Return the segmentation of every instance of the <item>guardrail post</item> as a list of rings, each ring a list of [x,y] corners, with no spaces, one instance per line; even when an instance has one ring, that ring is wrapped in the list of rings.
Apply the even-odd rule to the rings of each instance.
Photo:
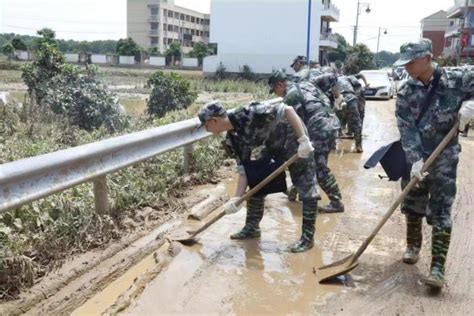
[[[192,161],[193,149],[193,144],[188,144],[183,147],[183,157],[184,155],[183,164],[183,173],[185,174],[189,173],[191,161]]]
[[[100,176],[102,177],[95,178],[93,182],[94,188],[95,209],[98,214],[109,214],[108,188],[106,176]]]

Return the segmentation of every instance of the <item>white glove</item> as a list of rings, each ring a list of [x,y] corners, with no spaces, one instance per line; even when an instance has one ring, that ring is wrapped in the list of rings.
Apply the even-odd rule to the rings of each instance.
[[[230,199],[229,200],[229,201],[224,204],[224,208],[226,215],[228,215],[236,213],[241,209],[241,206],[237,206],[236,203],[240,198],[241,197],[234,197]]]
[[[299,144],[298,151],[298,157],[302,158],[306,158],[309,157],[310,153],[314,151],[314,149],[309,139],[306,135],[303,135],[297,140]]]
[[[337,110],[341,110],[345,107],[347,106],[342,95],[342,93],[335,101],[335,107]]]
[[[474,100],[467,100],[462,103],[459,113],[459,119],[460,123],[459,126],[459,130],[463,131],[468,123],[472,120],[474,119]]]
[[[426,175],[428,175],[428,172],[423,172],[422,174],[421,170],[424,164],[424,163],[423,159],[421,159],[417,161],[412,165],[410,176],[411,174],[411,178],[416,177],[420,180],[419,181],[423,180]]]

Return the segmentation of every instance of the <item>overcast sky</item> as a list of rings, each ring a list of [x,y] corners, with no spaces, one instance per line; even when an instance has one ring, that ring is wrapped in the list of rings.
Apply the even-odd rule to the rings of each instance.
[[[0,0],[0,33],[6,33],[10,32],[33,35],[39,28],[48,27],[55,29],[58,38],[81,40],[118,39],[126,36],[126,0]],[[400,45],[409,40],[417,40],[420,36],[420,20],[442,9],[446,10],[453,5],[454,0],[362,0],[370,4],[371,14],[366,14],[364,5],[359,18],[359,24],[358,41],[366,44],[374,51],[376,50],[378,29],[380,27],[387,29],[387,35],[380,35],[380,50],[398,51]],[[332,0],[340,10],[340,23],[331,23],[334,32],[342,33],[351,45],[356,17],[357,0]],[[176,4],[203,12],[208,13],[210,9],[210,0],[175,0]],[[263,20],[261,27],[265,27]]]

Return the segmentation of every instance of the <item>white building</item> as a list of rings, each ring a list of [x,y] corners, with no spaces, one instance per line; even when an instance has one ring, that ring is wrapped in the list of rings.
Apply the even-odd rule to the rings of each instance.
[[[210,15],[202,13],[175,5],[173,0],[127,0],[127,37],[130,37],[141,46],[145,48],[157,47],[162,54],[172,42],[177,42],[181,44],[184,53],[188,53],[196,42],[203,42],[208,43],[209,39],[209,31]]]
[[[248,65],[254,73],[267,74],[276,69],[285,68],[289,71],[292,59],[297,55],[306,55],[307,45],[308,13],[309,0],[211,0],[211,9],[212,19],[210,25],[210,43],[217,43],[217,55],[206,57],[204,61],[204,72],[209,74],[215,72],[221,62],[228,72],[240,72],[244,65]],[[339,21],[339,10],[327,0],[312,0],[310,31],[311,29],[309,58],[325,63],[327,48],[337,48],[337,42],[331,33],[330,22]]]

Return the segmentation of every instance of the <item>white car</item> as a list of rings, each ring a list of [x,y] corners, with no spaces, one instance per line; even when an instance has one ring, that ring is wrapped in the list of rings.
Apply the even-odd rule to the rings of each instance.
[[[366,79],[368,86],[365,90],[365,94],[366,98],[372,98],[385,99],[387,100],[391,98],[395,95],[396,91],[395,82],[391,81],[389,76],[386,71],[382,70],[366,70],[360,72]]]

